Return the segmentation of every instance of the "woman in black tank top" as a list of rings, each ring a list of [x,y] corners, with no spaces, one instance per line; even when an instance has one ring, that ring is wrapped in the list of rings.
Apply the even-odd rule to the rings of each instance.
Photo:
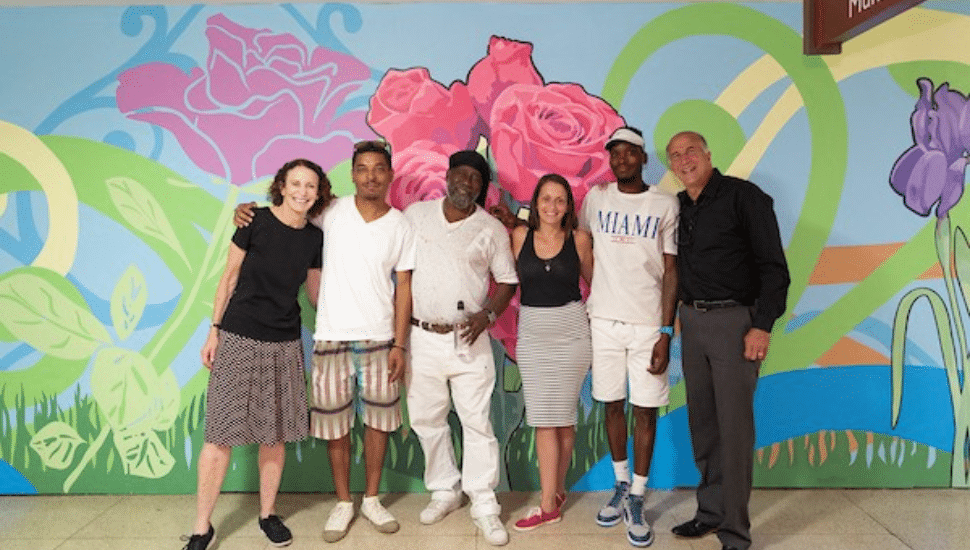
[[[526,531],[561,520],[560,509],[566,497],[565,478],[573,451],[578,395],[592,358],[588,319],[581,298],[579,280],[581,276],[589,283],[592,273],[592,243],[590,235],[577,229],[578,221],[570,184],[560,175],[550,174],[540,178],[533,194],[528,227],[517,227],[512,234],[513,249],[520,281],[519,333],[516,354],[523,383],[527,423],[536,429],[536,448],[539,465],[541,492],[540,506],[533,508],[514,525],[517,530]]]

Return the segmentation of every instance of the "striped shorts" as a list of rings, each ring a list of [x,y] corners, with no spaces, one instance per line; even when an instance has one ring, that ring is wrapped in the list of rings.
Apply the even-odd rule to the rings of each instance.
[[[388,432],[396,430],[402,423],[400,404],[400,382],[389,382],[389,368],[388,359],[392,341],[363,340],[359,341],[316,341],[313,356],[312,385],[312,397],[310,407],[310,432],[314,437],[326,440],[337,440],[350,433],[356,411],[360,411],[364,424],[379,431]],[[355,403],[355,392],[358,398]]]

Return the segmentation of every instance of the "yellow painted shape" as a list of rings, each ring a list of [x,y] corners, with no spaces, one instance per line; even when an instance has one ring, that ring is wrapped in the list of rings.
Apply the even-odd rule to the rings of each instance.
[[[845,43],[842,54],[822,57],[838,82],[858,73],[891,64],[916,61],[936,60],[970,63],[970,35],[967,16],[921,8],[915,8],[882,24]],[[804,104],[795,86],[790,86],[771,109],[738,155],[728,172],[738,177],[748,178],[779,131]],[[733,116],[738,117],[751,102],[772,85],[787,76],[782,67],[769,56],[764,56],[740,73],[715,101]]]
[[[39,138],[29,131],[16,125],[0,120],[0,151],[22,165],[30,172],[39,183],[45,195],[48,207],[48,226],[47,241],[31,265],[47,268],[63,275],[70,270],[77,252],[79,227],[78,197],[71,178],[67,170],[57,157]],[[2,203],[5,208],[6,197]]]

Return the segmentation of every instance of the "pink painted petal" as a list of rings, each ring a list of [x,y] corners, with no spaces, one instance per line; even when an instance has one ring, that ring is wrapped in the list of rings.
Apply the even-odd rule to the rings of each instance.
[[[532,44],[508,39],[492,35],[490,39],[486,57],[477,62],[469,72],[468,81],[469,90],[476,110],[484,121],[490,120],[493,103],[505,89],[514,84],[522,84],[543,85],[543,79],[536,69],[532,60]]]
[[[188,76],[181,69],[169,64],[152,62],[123,71],[118,77],[119,85],[116,95],[117,106],[121,112],[127,113],[148,107],[157,106],[178,110],[184,110],[183,90],[193,82],[203,77],[202,70],[194,67]]]

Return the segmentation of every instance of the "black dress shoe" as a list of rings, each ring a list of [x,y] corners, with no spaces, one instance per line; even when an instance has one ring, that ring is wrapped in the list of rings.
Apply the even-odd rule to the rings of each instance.
[[[722,550],[740,550],[738,547],[726,545],[722,545]]]
[[[707,524],[695,519],[692,519],[672,528],[672,533],[680,537],[691,538],[698,538],[717,530],[717,525]]]

